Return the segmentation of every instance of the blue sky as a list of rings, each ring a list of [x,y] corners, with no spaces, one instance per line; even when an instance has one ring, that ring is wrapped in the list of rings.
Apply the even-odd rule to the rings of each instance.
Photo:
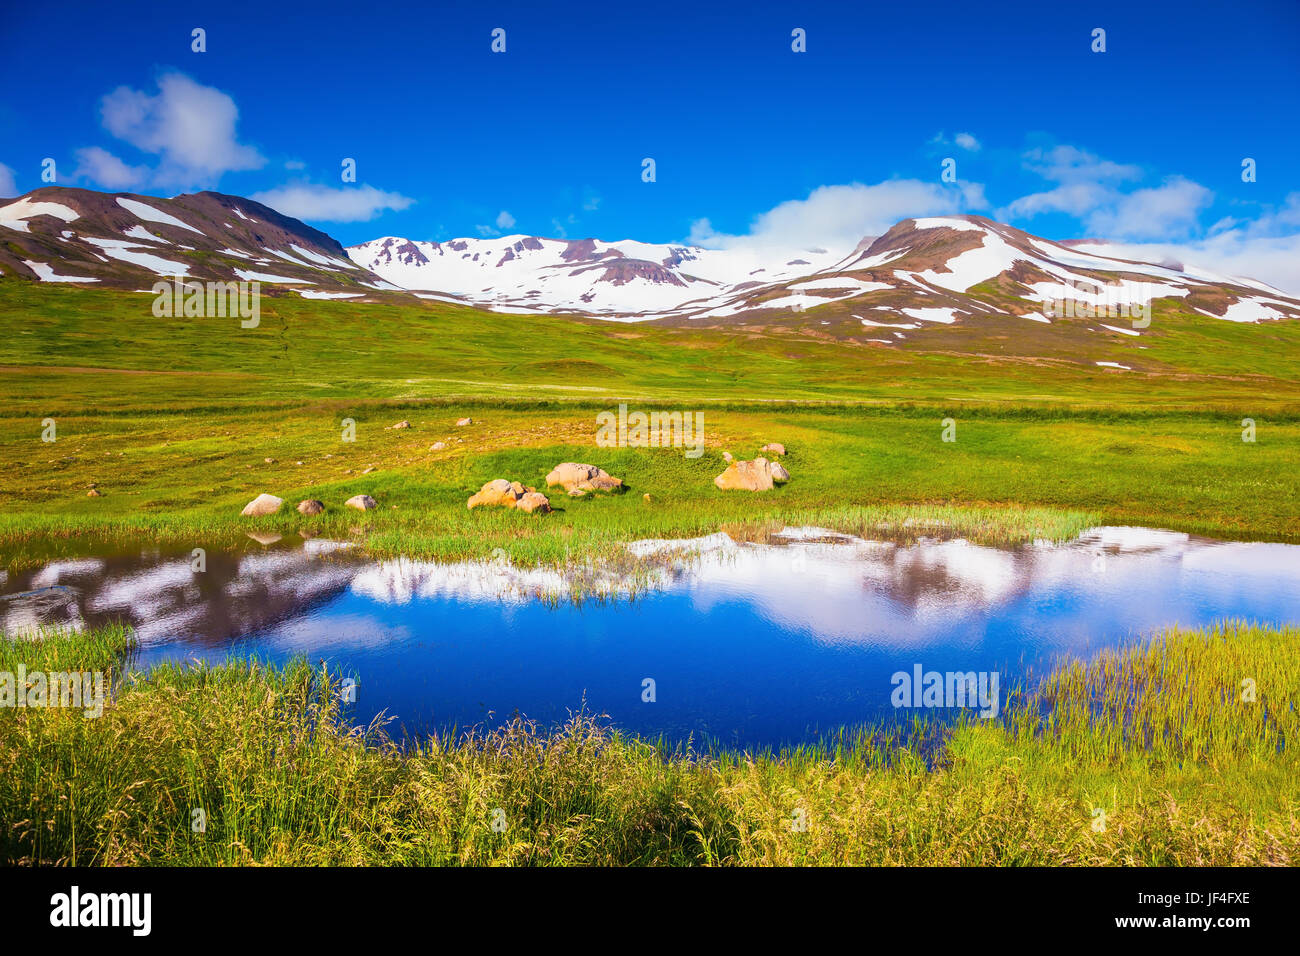
[[[506,232],[723,244],[775,235],[833,242],[878,231],[901,217],[950,211],[979,212],[1053,238],[1089,236],[1190,248],[1226,264],[1245,255],[1267,275],[1300,259],[1300,3],[1296,2],[930,3],[463,4],[265,3],[119,3],[9,4],[0,41],[0,193],[37,188],[43,158],[56,158],[59,183],[167,195],[203,188],[262,198],[351,244],[385,234],[435,240]],[[342,158],[357,160],[357,183],[340,181]],[[491,53],[491,30],[506,29],[506,53]],[[939,181],[944,158],[956,160],[957,183]],[[206,29],[207,52],[191,52],[193,27]],[[792,52],[791,30],[806,30],[807,53]],[[1106,53],[1092,53],[1092,30],[1106,30]],[[1257,162],[1257,182],[1242,182],[1242,160]],[[641,181],[645,157],[656,160],[656,182]]]

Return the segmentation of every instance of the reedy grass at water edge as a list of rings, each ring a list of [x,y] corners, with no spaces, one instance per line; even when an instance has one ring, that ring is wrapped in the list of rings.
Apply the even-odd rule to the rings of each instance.
[[[624,735],[585,713],[553,731],[517,719],[501,729],[398,747],[379,725],[349,730],[340,707],[335,676],[300,659],[282,668],[235,660],[220,666],[166,664],[128,678],[100,719],[61,709],[0,711],[0,857],[8,863],[123,864],[1046,864],[1292,864],[1300,852],[1300,768],[1294,744],[1300,725],[1300,628],[1229,623],[1199,631],[1170,629],[1143,647],[1103,655],[1090,665],[1063,665],[1028,695],[1012,695],[1000,720],[915,724],[908,732],[872,727],[830,743],[770,754],[676,752]],[[0,637],[0,661],[40,669],[109,666],[129,649],[129,634],[115,630],[29,641]],[[191,832],[191,812],[206,810],[206,833]],[[1245,679],[1254,681],[1254,701],[1242,698]],[[1106,827],[1093,829],[1100,808]]]

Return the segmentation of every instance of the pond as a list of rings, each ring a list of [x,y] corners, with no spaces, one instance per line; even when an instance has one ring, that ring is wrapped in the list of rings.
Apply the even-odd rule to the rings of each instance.
[[[948,672],[996,675],[1001,702],[1015,683],[1031,684],[1057,661],[1147,639],[1167,625],[1199,626],[1229,617],[1276,624],[1300,621],[1300,545],[1214,541],[1165,530],[1096,528],[1068,544],[991,548],[961,540],[869,541],[817,529],[789,528],[764,544],[736,543],[722,534],[687,542],[637,542],[630,550],[658,562],[634,598],[619,578],[602,578],[606,600],[566,600],[571,582],[555,571],[516,568],[503,561],[447,564],[363,558],[341,543],[293,538],[206,552],[204,570],[196,572],[190,551],[136,550],[65,560],[0,578],[0,626],[17,633],[43,622],[85,626],[121,620],[137,628],[142,667],[167,659],[219,661],[236,652],[280,661],[302,653],[355,676],[357,721],[386,710],[396,734],[500,723],[517,712],[547,724],[583,705],[644,736],[756,748],[809,741],[852,725],[906,715],[892,704],[900,674]]]

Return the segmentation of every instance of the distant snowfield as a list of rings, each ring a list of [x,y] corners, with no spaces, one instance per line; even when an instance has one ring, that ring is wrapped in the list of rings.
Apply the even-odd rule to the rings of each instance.
[[[52,202],[32,202],[29,198],[24,198],[0,208],[0,226],[23,232],[30,232],[25,220],[38,215],[50,215],[69,223],[81,217],[76,211],[65,205]]]
[[[203,231],[177,218],[136,200],[118,197],[116,201],[118,205],[135,215],[142,220],[175,226],[202,235]]]
[[[86,241],[101,248],[107,256],[142,267],[164,276],[188,276],[190,267],[188,263],[168,260],[150,253],[137,251],[141,248],[138,243],[94,237],[85,237]]]
[[[98,278],[65,276],[56,275],[50,264],[24,260],[24,265],[33,270],[41,281],[46,282],[99,282]]]
[[[354,293],[332,292],[318,290],[301,289],[296,290],[301,297],[309,299],[345,299],[356,298],[365,294],[363,293]]]

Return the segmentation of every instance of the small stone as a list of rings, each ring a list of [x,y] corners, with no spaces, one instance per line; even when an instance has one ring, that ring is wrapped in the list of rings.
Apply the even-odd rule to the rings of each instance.
[[[406,429],[411,427],[410,422],[406,420],[402,420],[390,426],[387,426],[386,430],[401,429]]]
[[[456,423],[457,426],[467,426],[473,424],[473,420],[469,417],[460,419]]]
[[[314,515],[322,513],[325,509],[323,502],[313,499],[307,499],[300,502],[297,506],[297,511],[302,514],[307,515]]]
[[[648,502],[651,501],[651,495],[648,493],[644,493],[643,496],[643,500]]]
[[[264,462],[268,464],[272,464],[276,461],[272,458],[268,457],[264,459]]]
[[[364,511],[373,509],[377,507],[377,502],[369,495],[362,494],[354,496],[345,502],[344,506]]]
[[[91,487],[87,493],[87,497],[102,497],[101,493],[95,488]]]
[[[447,446],[445,442],[440,441],[434,443],[430,448],[431,451],[440,451],[446,449]]]
[[[567,493],[569,497],[576,498],[581,498],[585,497],[589,494],[585,489],[575,488]]]
[[[760,448],[760,451],[765,452],[770,452],[782,456],[786,456],[786,450],[783,444],[773,442],[775,443],[769,443]]]

